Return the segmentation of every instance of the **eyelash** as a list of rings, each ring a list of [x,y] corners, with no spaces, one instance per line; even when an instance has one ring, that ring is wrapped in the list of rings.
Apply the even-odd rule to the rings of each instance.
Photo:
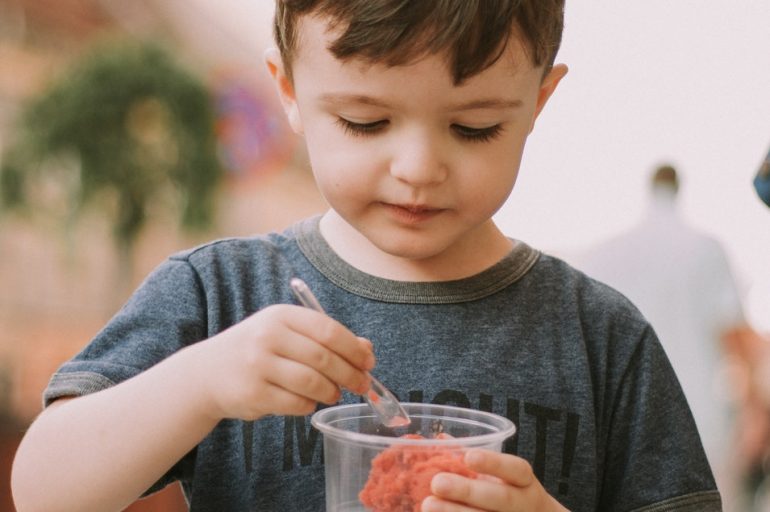
[[[461,125],[455,125],[452,126],[456,133],[463,139],[474,142],[487,142],[497,138],[503,130],[502,126],[498,124],[483,128],[472,128]]]
[[[346,134],[354,136],[366,136],[373,135],[382,129],[388,121],[382,120],[369,123],[355,123],[344,118],[338,116],[336,123],[340,126]]]
[[[483,128],[473,128],[453,123],[452,128],[458,136],[464,140],[472,142],[487,142],[496,138],[502,133],[503,127],[499,124]],[[356,123],[338,116],[336,122],[343,130],[348,135],[360,137],[370,136],[374,135],[380,131],[387,125],[388,121],[384,120],[375,121],[370,123]]]

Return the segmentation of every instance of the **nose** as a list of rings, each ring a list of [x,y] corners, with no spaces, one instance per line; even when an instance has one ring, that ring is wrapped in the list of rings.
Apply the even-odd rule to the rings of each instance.
[[[391,161],[390,174],[399,180],[416,187],[434,185],[442,182],[447,178],[448,170],[446,163],[446,152],[439,137],[426,133],[412,133],[397,142],[393,150],[393,157]]]

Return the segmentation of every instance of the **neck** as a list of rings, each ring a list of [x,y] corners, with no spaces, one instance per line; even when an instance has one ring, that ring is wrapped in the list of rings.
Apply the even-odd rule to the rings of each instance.
[[[431,282],[455,280],[473,276],[494,265],[510,252],[513,247],[513,242],[502,234],[491,219],[462,240],[427,257],[420,258],[406,257],[386,252],[378,247],[331,209],[322,217],[320,226],[322,234],[333,250],[347,263],[361,271],[375,276],[396,281]]]
[[[667,211],[674,211],[676,208],[676,201],[677,195],[676,191],[662,187],[654,187],[651,192],[651,208],[656,211],[666,210]]]

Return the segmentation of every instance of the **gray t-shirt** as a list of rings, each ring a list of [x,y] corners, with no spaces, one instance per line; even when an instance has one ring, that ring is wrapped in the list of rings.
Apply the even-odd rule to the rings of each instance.
[[[82,352],[57,370],[44,394],[46,404],[62,396],[84,395],[114,385],[143,371],[187,345],[212,336],[270,304],[294,302],[288,283],[294,275],[306,281],[330,316],[373,341],[378,363],[373,373],[404,401],[449,404],[490,411],[508,417],[517,425],[517,434],[506,442],[503,450],[527,458],[546,490],[572,511],[721,511],[720,500],[690,412],[673,371],[650,325],[623,296],[568,266],[519,242],[501,262],[473,277],[449,282],[399,282],[374,277],[349,266],[333,252],[318,231],[318,219],[313,217],[280,234],[218,241],[172,256],[157,268],[109,323]],[[153,489],[180,479],[192,511],[317,511],[325,509],[321,434],[311,427],[309,417],[270,417],[254,422],[224,420]],[[342,402],[359,402],[361,398],[346,392]]]

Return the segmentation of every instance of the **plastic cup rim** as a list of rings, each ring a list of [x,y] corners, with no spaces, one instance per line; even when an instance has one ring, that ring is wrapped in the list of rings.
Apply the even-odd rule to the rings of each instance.
[[[489,419],[488,423],[480,422],[474,419],[458,418],[450,415],[449,419],[460,419],[489,426],[501,426],[498,431],[467,437],[444,439],[412,439],[400,437],[392,437],[348,431],[320,421],[326,415],[346,409],[361,409],[363,413],[355,417],[376,419],[376,415],[367,403],[345,404],[325,408],[314,413],[311,418],[311,424],[323,434],[349,442],[356,442],[369,445],[422,445],[427,444],[439,446],[456,446],[461,445],[481,446],[501,442],[513,435],[516,430],[515,424],[507,418],[490,412],[455,406],[436,404],[401,402],[409,414],[411,418],[439,418],[440,416],[426,412],[412,413],[407,408],[411,406],[427,409],[437,409],[466,414],[470,411],[473,415]],[[406,432],[408,427],[397,427],[392,429],[397,432],[402,429]]]

